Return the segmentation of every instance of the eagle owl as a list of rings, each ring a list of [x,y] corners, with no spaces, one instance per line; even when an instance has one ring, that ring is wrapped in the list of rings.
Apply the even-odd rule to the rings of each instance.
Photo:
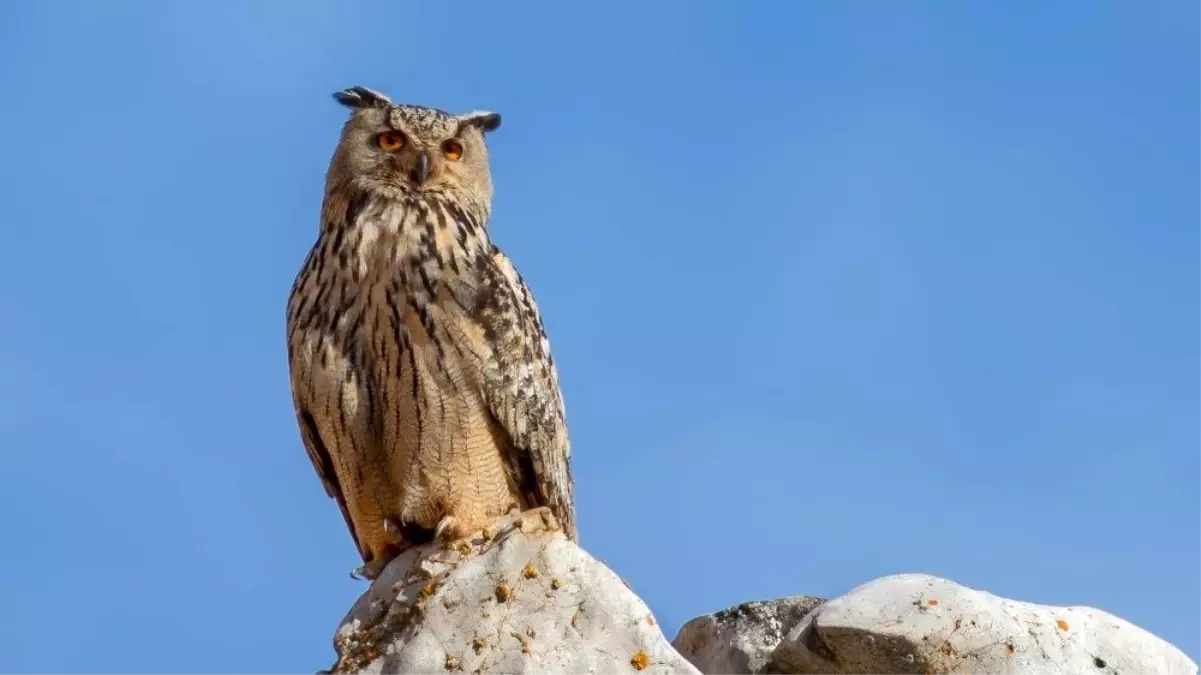
[[[569,538],[577,540],[569,443],[556,370],[537,306],[523,278],[488,236],[492,188],[485,135],[499,127],[500,115],[489,111],[455,115],[433,108],[391,102],[385,95],[360,86],[335,93],[334,99],[351,109],[327,172],[319,235],[294,281],[287,309],[288,350],[293,398],[303,443],[328,495],[338,503],[364,563],[353,575],[372,579],[404,548],[436,539],[454,540],[486,528],[499,517],[547,508]]]

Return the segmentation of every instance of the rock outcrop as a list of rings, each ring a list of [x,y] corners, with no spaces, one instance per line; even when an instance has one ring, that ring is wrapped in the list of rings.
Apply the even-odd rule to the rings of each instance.
[[[823,603],[822,599],[809,596],[795,596],[771,601],[749,602],[711,614],[695,618],[684,625],[671,644],[705,673],[759,673],[770,672],[772,654],[785,636],[813,610]]]
[[[1047,606],[1007,599],[928,575],[904,574],[879,578],[830,601],[804,596],[748,603],[688,621],[669,645],[648,608],[617,575],[564,537],[545,508],[498,521],[489,533],[449,549],[431,545],[412,549],[392,561],[355,604],[336,632],[334,673],[716,673],[728,674],[883,673],[993,673],[1198,674],[1197,665],[1180,650],[1133,624],[1095,608]]]
[[[673,644],[704,673],[1096,673],[1102,675],[1145,673],[1197,674],[1197,666],[1180,650],[1137,626],[1097,609],[1086,607],[1057,607],[1010,600],[927,575],[907,574],[879,578],[810,610],[794,625],[785,629],[776,646],[768,644],[779,632],[774,628],[764,628],[762,619],[730,619],[729,610],[688,622]],[[775,603],[756,603],[769,608]]]
[[[336,633],[334,673],[699,673],[694,667],[671,647],[648,608],[614,573],[563,536],[542,509],[494,526],[495,532],[451,551],[428,546],[409,550],[390,563],[351,610]]]

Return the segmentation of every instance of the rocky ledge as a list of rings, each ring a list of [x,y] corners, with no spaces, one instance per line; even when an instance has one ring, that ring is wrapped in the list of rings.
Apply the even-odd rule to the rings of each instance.
[[[648,608],[617,575],[563,536],[544,509],[500,522],[492,531],[450,550],[429,546],[411,550],[391,562],[351,610],[336,632],[334,673],[924,673],[1197,674],[1198,666],[1177,648],[1142,629],[1104,611],[1087,607],[1055,607],[1007,599],[931,576],[907,573],[874,580],[830,601],[803,596],[743,604],[689,621],[670,644]]]
[[[354,606],[337,631],[334,644],[339,657],[332,673],[700,673],[672,648],[649,609],[618,576],[559,533],[548,511],[536,510],[494,526],[494,531],[451,551],[430,546],[411,550],[391,562]]]

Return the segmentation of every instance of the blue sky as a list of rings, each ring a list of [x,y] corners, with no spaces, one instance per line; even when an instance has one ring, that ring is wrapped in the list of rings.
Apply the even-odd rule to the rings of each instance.
[[[364,585],[348,579],[355,548],[302,451],[290,402],[283,311],[293,276],[315,237],[324,170],[345,112],[329,94],[354,83],[448,110],[497,109],[505,123],[491,138],[496,193],[492,231],[533,286],[551,335],[569,411],[583,546],[625,576],[672,635],[687,618],[745,600],[793,594],[836,595],[879,575],[920,570],[1025,601],[1099,606],[1161,635],[1197,659],[1201,649],[1199,217],[1197,3],[777,3],[691,2],[543,4],[350,2],[25,2],[0,6],[0,141],[6,241],[0,252],[0,434],[6,469],[0,473],[0,670],[58,672],[311,672],[332,663],[331,632]]]

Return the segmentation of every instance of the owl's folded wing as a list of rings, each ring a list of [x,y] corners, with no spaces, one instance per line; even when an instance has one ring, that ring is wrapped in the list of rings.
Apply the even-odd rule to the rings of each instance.
[[[296,411],[303,443],[307,453],[322,483],[326,493],[337,502],[356,547],[365,561],[367,553],[361,543],[351,518],[342,488],[338,480],[330,453],[320,437],[316,424],[312,416],[299,401],[296,401]]]
[[[493,247],[488,263],[480,266],[481,277],[475,280],[472,315],[482,328],[489,347],[484,366],[484,396],[490,411],[511,437],[514,455],[510,460],[510,471],[517,477],[522,489],[532,492],[538,503],[549,507],[571,540],[578,540],[575,520],[573,479],[570,467],[570,446],[565,419],[565,413],[556,370],[538,309],[524,280],[503,253]]]

